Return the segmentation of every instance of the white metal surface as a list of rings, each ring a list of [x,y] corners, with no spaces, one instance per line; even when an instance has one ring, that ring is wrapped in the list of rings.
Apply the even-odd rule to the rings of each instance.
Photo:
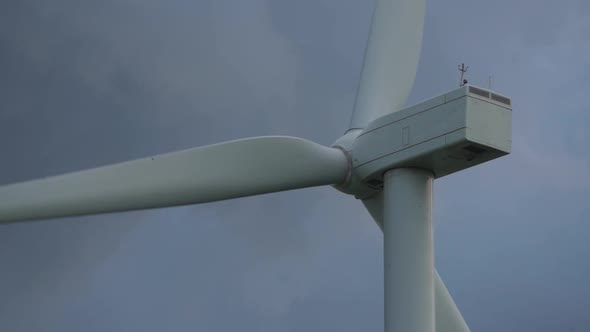
[[[216,144],[93,169],[59,176],[0,187],[0,223],[34,219],[42,219],[69,216],[193,204],[314,186],[336,184],[344,182],[349,171],[349,162],[341,150],[330,148],[299,138],[274,136],[252,138]]]
[[[434,273],[435,305],[435,328],[436,332],[468,332],[470,331],[465,321],[451,296],[435,268]],[[361,200],[381,230],[383,231],[383,191],[367,199]]]
[[[403,168],[388,171],[385,175],[384,194],[384,272],[385,332],[435,332],[435,325],[434,260],[433,245],[432,202],[432,191],[433,175],[429,171]]]
[[[425,7],[425,0],[377,0],[375,7],[358,90],[350,126],[351,129],[358,128],[364,128],[373,120],[386,114],[399,110],[405,103],[414,82],[421,49]]]
[[[370,184],[381,185],[382,175],[388,169],[406,167],[421,168],[431,170],[437,178],[453,173],[508,154],[511,149],[511,129],[512,113],[509,99],[486,90],[470,86],[466,86],[385,116],[374,121],[359,135],[352,149],[353,175]],[[506,104],[493,99],[491,97],[507,102]]]

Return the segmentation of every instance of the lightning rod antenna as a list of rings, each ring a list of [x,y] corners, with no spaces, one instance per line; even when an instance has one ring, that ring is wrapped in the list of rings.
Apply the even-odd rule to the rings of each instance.
[[[469,67],[463,63],[457,67],[460,73],[460,77],[459,86],[461,87],[468,83],[467,79],[464,78],[465,75],[468,70]]]

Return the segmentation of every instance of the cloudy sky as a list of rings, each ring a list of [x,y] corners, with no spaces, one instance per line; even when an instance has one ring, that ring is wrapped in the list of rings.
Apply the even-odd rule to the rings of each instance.
[[[294,135],[329,145],[346,130],[353,104],[373,4],[363,0],[52,0],[5,0],[0,3],[0,185],[243,137],[273,134]],[[232,331],[383,331],[382,235],[360,203],[328,187],[303,190],[195,206],[0,226],[0,331]],[[538,1],[428,0],[422,57],[410,104],[454,88],[458,83],[457,63],[469,64],[469,81],[486,88],[491,74],[494,89],[513,98],[513,154],[435,182],[436,266],[473,331],[587,331],[590,324],[590,242],[590,149],[590,108],[585,100],[590,87],[590,4],[587,0]]]

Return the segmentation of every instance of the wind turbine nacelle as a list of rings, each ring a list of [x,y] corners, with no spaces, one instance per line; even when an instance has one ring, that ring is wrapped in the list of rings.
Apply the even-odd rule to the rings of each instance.
[[[509,98],[481,88],[468,85],[375,120],[356,138],[352,150],[352,173],[364,184],[379,191],[383,184],[383,175],[386,171],[396,168],[408,167],[426,169],[432,171],[436,179],[509,154],[511,149],[512,106]]]

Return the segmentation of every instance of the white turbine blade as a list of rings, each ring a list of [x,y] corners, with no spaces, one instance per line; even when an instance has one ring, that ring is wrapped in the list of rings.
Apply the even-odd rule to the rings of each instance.
[[[435,269],[434,278],[435,300],[435,330],[438,332],[469,332],[470,330],[451,296],[436,270]],[[381,192],[367,199],[363,200],[363,203],[372,217],[383,232],[383,192]]]
[[[376,0],[369,38],[364,59],[363,67],[351,122],[350,129],[364,129],[368,123],[377,118],[400,109],[405,103],[414,82],[421,49],[425,7],[425,0]]]
[[[325,147],[303,139],[290,137],[258,137],[216,144],[88,170],[0,187],[0,223],[28,220],[174,206],[215,201],[300,188],[341,183],[345,181],[348,171],[348,162],[344,153],[337,149]]]
[[[470,332],[470,330],[442,280],[437,272],[435,270],[435,278],[434,282],[435,294],[435,324],[437,332]]]

